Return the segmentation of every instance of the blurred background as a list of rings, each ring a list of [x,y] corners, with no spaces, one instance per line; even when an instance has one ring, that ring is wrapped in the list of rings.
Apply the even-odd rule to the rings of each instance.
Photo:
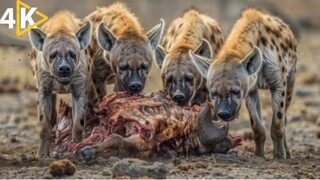
[[[320,82],[320,20],[320,0],[241,0],[130,0],[124,1],[140,21],[146,32],[160,21],[162,17],[166,23],[166,27],[187,8],[194,7],[213,18],[219,22],[226,38],[232,25],[246,7],[256,7],[280,17],[291,27],[299,42],[299,50],[298,73],[296,77],[295,95],[288,113],[288,122],[289,144],[296,153],[319,153],[320,123],[320,92],[319,88]],[[0,149],[0,153],[13,154],[12,148],[20,149],[21,144],[14,145],[15,142],[34,143],[33,147],[24,146],[23,152],[29,151],[34,152],[38,136],[34,124],[37,124],[36,115],[36,105],[35,86],[30,65],[30,46],[27,35],[17,38],[14,30],[8,30],[7,25],[0,25],[0,144],[5,149]],[[49,17],[58,10],[63,9],[72,10],[80,19],[95,10],[97,6],[106,6],[116,1],[105,0],[24,0],[22,1],[38,9]],[[251,141],[252,141],[249,119],[244,107],[238,120],[232,123],[233,131],[241,133]],[[266,127],[270,126],[272,114],[271,113],[269,91],[260,94],[263,113],[263,117],[266,121]],[[160,71],[153,66],[145,91],[149,92],[161,89],[162,84],[159,78]],[[4,13],[6,8],[15,6],[15,0],[0,0],[0,14]],[[241,146],[246,151],[252,152],[254,143],[250,142],[248,146]],[[10,127],[16,130],[18,124],[29,131],[11,131]],[[273,146],[267,146],[267,152],[269,156]],[[13,146],[6,146],[9,141]],[[270,145],[270,135],[268,141]]]

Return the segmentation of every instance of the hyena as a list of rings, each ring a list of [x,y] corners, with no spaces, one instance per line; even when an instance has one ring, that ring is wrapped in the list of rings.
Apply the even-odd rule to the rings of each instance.
[[[134,14],[131,13],[123,3],[116,3],[104,8],[99,8],[94,12],[87,16],[85,19],[92,22],[94,28],[91,42],[88,49],[88,53],[91,59],[93,65],[92,69],[93,73],[92,78],[94,83],[95,89],[92,94],[98,97],[99,101],[106,93],[106,89],[105,85],[115,83],[114,90],[117,91],[126,91],[132,94],[140,93],[144,88],[145,82],[152,64],[154,55],[153,51],[158,45],[163,33],[164,23],[162,19],[161,23],[153,28],[145,34],[140,24]]]
[[[88,67],[85,52],[83,50],[89,45],[91,37],[91,23],[88,22],[81,26],[81,21],[74,16],[74,14],[68,11],[59,11],[44,24],[41,29],[31,29],[29,33],[30,40],[33,47],[32,58],[33,70],[35,74],[36,83],[38,91],[38,109],[39,119],[41,123],[40,138],[40,143],[38,151],[38,156],[49,156],[49,147],[51,143],[52,126],[55,124],[56,118],[56,93],[71,93],[72,97],[72,109],[73,119],[72,138],[74,142],[79,142],[82,138],[84,130],[85,121],[86,91],[88,72]]]
[[[164,36],[162,46],[158,46],[155,52],[156,56],[155,60],[158,68],[161,68],[161,76],[163,83],[163,87],[172,99],[180,105],[193,104],[201,104],[205,101],[207,94],[206,81],[200,74],[188,55],[189,50],[190,50],[201,56],[207,57],[209,60],[214,56],[221,47],[224,41],[221,29],[215,20],[207,16],[192,8],[188,10],[180,17],[172,22]]]
[[[251,124],[253,130],[256,147],[255,154],[259,156],[265,156],[264,145],[266,138],[266,132],[262,120],[258,93],[258,89],[269,89],[271,93],[273,114],[271,128],[271,137],[273,141],[273,154],[275,158],[283,159],[292,157],[286,140],[285,128],[286,122],[286,112],[290,104],[293,91],[296,70],[297,54],[297,42],[293,34],[289,28],[281,19],[267,14],[255,9],[247,9],[242,13],[242,17],[236,22],[228,38],[216,57],[212,64],[207,64],[207,59],[203,57],[198,56],[191,52],[189,54],[201,73],[207,80],[207,87],[209,90],[211,105],[219,119],[226,121],[230,121],[237,118],[241,104],[244,98],[249,112]]]

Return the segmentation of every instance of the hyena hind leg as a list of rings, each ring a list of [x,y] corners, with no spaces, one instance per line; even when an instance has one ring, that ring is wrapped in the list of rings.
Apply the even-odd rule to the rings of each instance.
[[[287,124],[287,113],[286,113],[291,103],[291,101],[293,93],[294,84],[295,80],[295,72],[293,71],[291,71],[288,76],[286,81],[284,81],[284,85],[288,86],[287,87],[286,95],[285,112],[285,127]],[[286,158],[288,159],[293,158],[292,154],[288,146],[287,141],[287,137],[285,133],[284,143],[286,154]]]
[[[271,131],[271,137],[273,141],[273,152],[274,158],[281,159],[286,159],[285,144],[285,107],[284,107],[286,100],[286,86],[282,86],[281,88],[275,88],[271,90],[272,102],[272,108],[273,114],[272,118]]]
[[[266,138],[266,132],[261,116],[260,102],[259,100],[258,89],[255,89],[250,91],[246,99],[246,105],[249,112],[251,124],[251,126],[253,130],[254,138],[256,147],[255,151],[255,155],[259,156],[264,157],[265,153],[264,146]]]

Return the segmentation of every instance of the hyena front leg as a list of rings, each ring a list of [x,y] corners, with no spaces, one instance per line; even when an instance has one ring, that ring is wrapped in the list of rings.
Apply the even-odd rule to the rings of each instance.
[[[71,90],[73,104],[72,102],[72,113],[73,121],[72,134],[72,138],[73,142],[79,142],[83,139],[85,127],[86,117],[86,86],[85,88],[86,84],[85,83],[79,84],[72,85]]]
[[[52,128],[54,125],[56,121],[56,110],[55,105],[56,99],[56,95],[52,93],[53,92],[47,89],[45,90],[41,89],[43,90],[39,90],[38,95],[38,115],[41,126],[40,127],[40,140],[39,147],[37,152],[37,156],[40,157],[49,157],[50,153],[49,149],[52,141],[52,136],[51,138],[52,132]]]
[[[286,87],[281,87],[283,88],[275,88],[271,90],[272,102],[273,117],[271,127],[271,139],[272,137],[274,147],[273,152],[274,158],[280,159],[284,159],[286,158],[285,145],[285,112],[286,92]]]
[[[260,103],[259,99],[258,90],[256,87],[255,89],[251,90],[248,95],[246,99],[246,105],[249,112],[251,124],[253,130],[255,143],[256,144],[255,155],[259,156],[264,157],[265,154],[264,147],[265,142],[266,138],[266,131],[262,121],[261,114]]]

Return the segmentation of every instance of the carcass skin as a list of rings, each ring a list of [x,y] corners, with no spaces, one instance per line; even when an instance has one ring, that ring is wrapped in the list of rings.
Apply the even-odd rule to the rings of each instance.
[[[211,152],[217,152],[222,153],[227,151],[236,146],[241,144],[241,138],[228,135],[228,125],[212,121],[211,113],[208,102],[203,108],[199,106],[185,107],[181,107],[169,99],[163,92],[159,92],[146,97],[141,95],[137,96],[130,96],[123,92],[118,93],[113,93],[105,96],[100,106],[100,111],[98,114],[92,113],[92,118],[88,118],[87,127],[87,134],[85,139],[79,143],[72,143],[70,129],[72,126],[70,107],[61,101],[60,108],[56,127],[54,129],[57,147],[55,151],[56,155],[66,152],[74,153],[79,152],[86,159],[90,159],[99,156],[103,156],[113,151],[118,154],[124,150],[134,155],[142,154],[168,154],[171,156],[175,156],[179,154],[199,154]]]

